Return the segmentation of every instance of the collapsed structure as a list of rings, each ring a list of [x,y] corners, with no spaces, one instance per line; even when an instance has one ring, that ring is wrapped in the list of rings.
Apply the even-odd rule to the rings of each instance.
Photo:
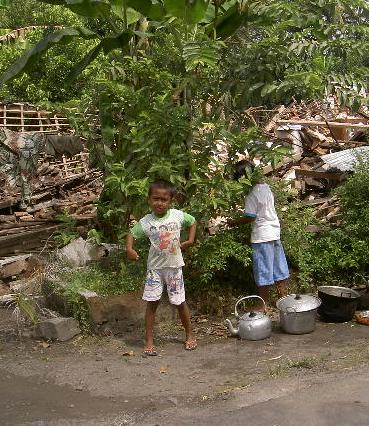
[[[301,102],[287,106],[281,106],[272,110],[266,110],[262,108],[251,108],[246,112],[249,117],[256,125],[261,127],[268,139],[274,142],[283,142],[290,145],[292,150],[292,155],[286,158],[275,168],[268,166],[263,170],[267,176],[271,176],[288,181],[291,188],[296,190],[305,205],[314,207],[316,216],[325,221],[336,221],[339,216],[339,209],[336,198],[330,194],[331,190],[344,181],[349,173],[353,172],[357,163],[369,155],[369,145],[367,137],[369,116],[364,112],[354,113],[348,109],[343,110],[331,105],[318,102],[305,103]]]
[[[26,104],[0,104],[0,257],[41,250],[49,242],[51,237],[60,227],[58,216],[64,213],[70,215],[78,223],[94,218],[96,209],[94,204],[100,194],[102,185],[100,172],[90,167],[86,141],[76,136],[70,126],[67,118]]]

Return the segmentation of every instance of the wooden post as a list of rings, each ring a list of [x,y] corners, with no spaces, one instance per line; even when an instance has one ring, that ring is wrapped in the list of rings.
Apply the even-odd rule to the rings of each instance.
[[[38,115],[37,113],[39,120],[40,131],[43,132],[44,128],[43,130],[43,124],[40,111],[38,109]]]
[[[24,132],[25,131],[24,122],[24,105],[22,104],[20,105],[21,111],[20,109],[21,114],[20,118],[21,124],[21,132]]]

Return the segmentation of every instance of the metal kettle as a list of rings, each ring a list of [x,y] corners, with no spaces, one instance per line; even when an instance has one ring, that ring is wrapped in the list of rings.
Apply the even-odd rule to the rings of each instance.
[[[264,301],[261,297],[254,295],[256,296],[248,296],[240,298],[236,303],[234,313],[238,321],[238,328],[234,328],[230,320],[226,318],[225,322],[233,336],[237,336],[242,339],[251,340],[261,340],[270,337],[272,332],[272,322],[270,318],[265,314],[266,310],[266,305]],[[252,299],[257,298],[263,302],[264,306],[264,313],[252,311],[245,314],[240,317],[237,310],[237,307],[240,302],[247,299]]]

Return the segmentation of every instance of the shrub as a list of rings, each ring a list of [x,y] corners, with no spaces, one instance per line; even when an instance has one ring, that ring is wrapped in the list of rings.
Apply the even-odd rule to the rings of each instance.
[[[368,274],[369,266],[369,162],[362,161],[358,166],[355,171],[335,192],[339,199],[340,213],[340,221],[336,224],[329,224],[323,223],[314,218],[311,209],[302,208],[301,202],[295,201],[287,203],[285,198],[289,196],[279,189],[275,192],[280,202],[284,197],[283,208],[279,209],[282,222],[282,238],[290,265],[297,269],[301,287],[313,289],[319,283],[351,285],[357,277],[364,277]],[[322,231],[317,235],[307,232],[306,227],[310,224],[319,224]]]

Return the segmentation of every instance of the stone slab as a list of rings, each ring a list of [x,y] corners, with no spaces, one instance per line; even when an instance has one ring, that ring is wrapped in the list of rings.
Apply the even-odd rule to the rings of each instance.
[[[80,333],[80,329],[78,323],[74,318],[64,317],[56,317],[58,318],[53,318],[42,321],[36,326],[35,331],[35,337],[40,337],[49,340],[65,341],[69,340]]]

